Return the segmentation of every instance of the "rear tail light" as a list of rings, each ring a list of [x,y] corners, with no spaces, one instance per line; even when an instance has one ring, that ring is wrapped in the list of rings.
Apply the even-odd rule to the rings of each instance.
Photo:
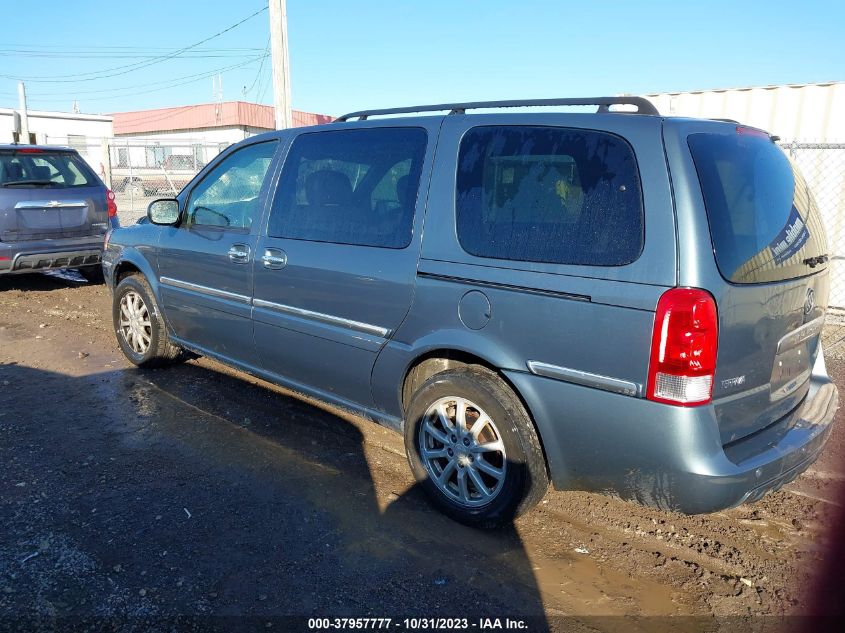
[[[693,288],[675,288],[667,291],[660,297],[657,308],[652,339],[647,395],[649,400],[684,406],[695,406],[710,402],[715,372],[718,342],[718,319],[715,301],[707,291]]]
[[[117,216],[118,210],[115,199],[115,195],[113,191],[109,189],[106,190],[108,216],[111,218]]]

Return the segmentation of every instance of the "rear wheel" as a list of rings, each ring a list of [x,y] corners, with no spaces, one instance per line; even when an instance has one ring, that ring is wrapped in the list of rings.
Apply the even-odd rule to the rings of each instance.
[[[405,433],[406,452],[414,475],[438,508],[460,522],[479,527],[493,527],[509,522],[538,503],[547,490],[549,481],[543,454],[533,423],[516,395],[496,374],[482,367],[470,367],[446,371],[433,376],[420,387],[409,402]]]
[[[180,357],[180,348],[172,344],[169,339],[166,325],[156,304],[154,296],[146,279],[140,275],[130,275],[121,280],[115,290],[113,300],[113,321],[119,346],[126,357],[134,364],[143,367],[158,366],[172,362]]]

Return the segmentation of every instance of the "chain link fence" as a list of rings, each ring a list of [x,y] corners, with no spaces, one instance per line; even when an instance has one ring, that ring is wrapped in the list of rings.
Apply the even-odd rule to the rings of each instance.
[[[154,140],[135,138],[102,138],[68,135],[64,136],[45,136],[45,143],[73,147],[115,193],[121,225],[132,224],[145,215],[149,203],[154,199],[174,196],[209,162],[231,143],[225,142],[211,142],[207,139]]]
[[[827,233],[830,261],[831,291],[829,305],[845,310],[845,144],[788,142],[780,144],[799,167],[816,199]]]
[[[152,200],[164,197],[173,197],[210,161],[226,148],[229,143],[210,143],[206,141],[155,142],[132,139],[112,139],[108,144],[108,157],[105,180],[115,193],[121,222],[125,225],[133,223],[146,214],[147,207]]]
[[[823,340],[826,357],[845,360],[845,143],[811,143],[792,141],[779,143],[799,167],[815,197],[827,232],[830,263],[830,283],[829,309]]]

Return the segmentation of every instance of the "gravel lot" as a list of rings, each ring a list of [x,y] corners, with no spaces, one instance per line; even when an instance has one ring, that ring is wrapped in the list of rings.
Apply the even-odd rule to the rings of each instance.
[[[38,275],[0,278],[0,621],[11,627],[22,616],[43,624],[65,616],[129,617],[148,622],[174,615],[255,616],[452,616],[533,617],[532,625],[564,630],[619,630],[620,621],[595,616],[733,616],[803,614],[812,611],[813,580],[833,535],[830,529],[845,497],[845,422],[840,408],[836,432],[821,459],[794,483],[754,504],[711,515],[690,517],[651,509],[593,494],[550,491],[539,507],[508,530],[484,533],[457,525],[431,509],[412,483],[399,436],[378,426],[203,359],[163,370],[139,371],[122,359],[111,330],[110,297],[105,287]],[[827,331],[830,374],[845,388],[845,326]]]

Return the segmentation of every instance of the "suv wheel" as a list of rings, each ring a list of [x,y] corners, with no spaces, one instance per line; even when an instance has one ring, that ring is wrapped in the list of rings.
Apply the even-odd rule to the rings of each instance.
[[[169,341],[166,325],[155,302],[154,296],[146,279],[139,275],[130,275],[121,280],[115,290],[113,298],[113,321],[119,346],[126,357],[137,366],[148,367],[165,364],[180,357],[180,349]]]
[[[518,398],[493,372],[481,367],[469,367],[438,373],[427,380],[410,399],[405,430],[406,450],[413,474],[438,508],[455,520],[478,527],[494,527],[508,522],[535,506],[547,491],[549,481],[544,458],[533,423]]]

